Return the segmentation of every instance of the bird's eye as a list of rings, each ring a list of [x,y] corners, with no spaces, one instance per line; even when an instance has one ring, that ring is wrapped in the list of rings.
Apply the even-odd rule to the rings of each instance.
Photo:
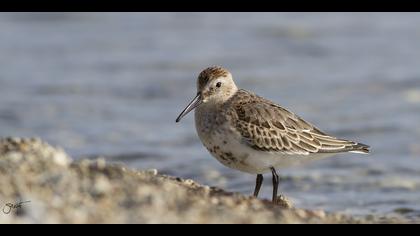
[[[217,88],[220,88],[222,84],[221,82],[218,82],[216,85]]]

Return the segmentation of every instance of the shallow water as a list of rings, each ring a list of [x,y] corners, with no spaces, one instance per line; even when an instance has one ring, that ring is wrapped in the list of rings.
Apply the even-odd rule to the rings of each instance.
[[[254,91],[283,105],[330,133],[343,138],[354,139],[372,146],[372,155],[347,154],[302,167],[278,171],[282,174],[281,190],[299,207],[318,208],[357,214],[408,212],[414,217],[420,216],[420,66],[420,14],[411,13],[127,13],[0,13],[0,136],[37,136],[66,149],[71,155],[79,158],[87,156],[104,155],[112,161],[125,163],[134,168],[158,168],[160,172],[195,179],[200,182],[250,194],[256,177],[225,168],[209,155],[198,139],[191,114],[178,124],[173,121],[195,93],[195,78],[202,69],[210,65],[222,65],[230,69],[240,87]],[[261,197],[270,198],[271,178],[267,174]]]

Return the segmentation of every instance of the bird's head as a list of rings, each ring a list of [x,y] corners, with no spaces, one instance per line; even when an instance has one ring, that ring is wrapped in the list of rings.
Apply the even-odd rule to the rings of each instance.
[[[231,73],[227,70],[219,66],[215,66],[204,69],[199,75],[197,79],[197,94],[196,96],[181,113],[176,120],[177,123],[183,117],[195,108],[201,105],[206,103],[211,104],[221,104],[228,100],[231,96],[235,94],[238,89],[233,80]]]

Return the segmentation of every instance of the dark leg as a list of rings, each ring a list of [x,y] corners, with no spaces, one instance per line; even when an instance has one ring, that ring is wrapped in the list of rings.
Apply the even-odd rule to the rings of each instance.
[[[276,171],[272,166],[271,168],[273,179],[273,197],[272,199],[273,203],[276,203],[277,197],[278,188],[279,184],[279,177],[276,172]]]
[[[254,197],[258,197],[259,192],[263,181],[263,176],[262,174],[258,174],[256,180],[256,184],[254,192]]]

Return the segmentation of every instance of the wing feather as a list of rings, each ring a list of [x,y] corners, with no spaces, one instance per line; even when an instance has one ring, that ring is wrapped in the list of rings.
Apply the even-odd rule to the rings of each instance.
[[[308,122],[291,112],[268,100],[258,96],[245,90],[239,90],[236,95],[231,98],[228,106],[232,108],[231,113],[234,117],[230,120],[234,125],[237,131],[242,135],[244,143],[257,150],[293,154],[301,154],[306,155],[312,153],[333,153],[354,151],[369,152],[367,145],[361,144],[347,140],[339,139],[326,134]]]

